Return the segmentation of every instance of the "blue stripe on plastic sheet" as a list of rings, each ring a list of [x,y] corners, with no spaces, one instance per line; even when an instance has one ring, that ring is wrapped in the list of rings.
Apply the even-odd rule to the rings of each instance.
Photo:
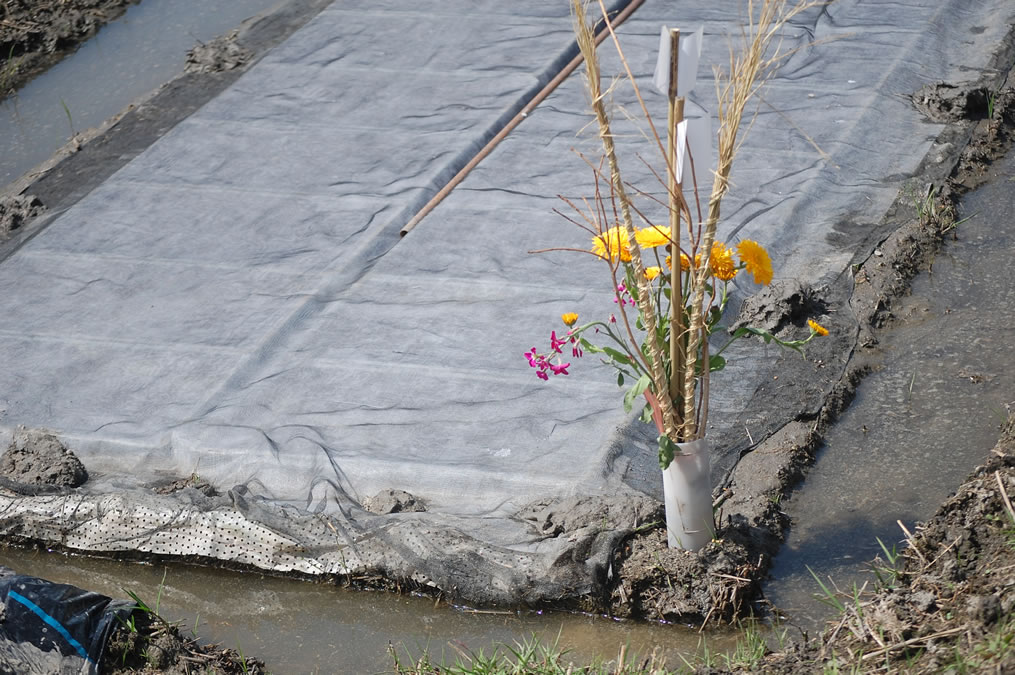
[[[70,635],[66,628],[55,619],[30,600],[12,590],[7,595],[25,606],[38,616],[46,623],[58,631],[67,641],[72,646],[77,650],[81,657],[89,661],[94,662],[80,643]]]

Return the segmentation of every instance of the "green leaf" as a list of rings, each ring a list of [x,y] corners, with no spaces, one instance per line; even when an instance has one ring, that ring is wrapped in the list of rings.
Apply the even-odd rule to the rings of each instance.
[[[622,387],[623,386],[625,381],[623,372],[618,371],[617,378],[617,382],[618,386]]]
[[[580,342],[583,348],[591,353],[603,353],[604,349],[588,341],[585,337],[580,338]]]
[[[677,446],[665,434],[658,437],[659,461],[661,469],[665,470],[672,461],[677,450]]]
[[[722,315],[722,311],[719,307],[713,306],[710,310],[707,317],[706,323],[710,326],[714,325],[721,319]]]
[[[623,402],[625,413],[629,413],[632,409],[634,400],[639,396],[643,394],[650,384],[650,377],[646,374],[641,376],[637,382],[626,392]]]
[[[625,365],[633,365],[631,360],[628,356],[613,348],[604,346],[600,350],[605,353],[615,362]]]
[[[745,326],[741,326],[734,331],[731,335],[731,339],[738,339],[750,334],[749,328]]]
[[[723,370],[726,364],[726,361],[724,357],[720,355],[712,355],[709,360],[709,368],[710,372],[714,372]]]
[[[650,405],[647,402],[644,407],[640,416],[640,421],[644,423],[652,423],[652,410]]]

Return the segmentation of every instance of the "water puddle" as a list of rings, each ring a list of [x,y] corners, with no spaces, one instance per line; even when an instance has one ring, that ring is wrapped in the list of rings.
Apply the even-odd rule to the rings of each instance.
[[[107,25],[75,52],[30,82],[0,105],[0,186],[6,185],[51,156],[76,133],[94,127],[125,108],[134,99],[153,90],[182,72],[187,52],[199,41],[207,41],[236,27],[246,19],[278,4],[280,0],[156,0],[130,6],[123,16]]]
[[[167,619],[180,622],[184,634],[195,630],[200,639],[239,649],[245,654],[263,658],[271,672],[388,672],[392,664],[387,652],[389,641],[403,658],[428,647],[433,655],[445,654],[451,664],[457,655],[450,642],[468,650],[489,653],[497,643],[510,645],[536,635],[547,645],[557,640],[575,662],[589,662],[597,658],[614,659],[622,645],[628,645],[628,654],[648,654],[659,645],[672,669],[681,665],[680,655],[690,658],[699,646],[701,635],[692,628],[615,621],[594,616],[561,613],[513,612],[478,612],[438,605],[431,599],[389,593],[351,590],[329,585],[180,565],[136,564],[0,547],[0,564],[25,573],[126,599],[125,589],[133,591],[153,608],[158,597],[161,612]],[[711,632],[705,635],[710,651],[732,649],[736,636],[735,632]]]
[[[958,241],[948,241],[929,273],[921,274],[895,313],[904,320],[881,340],[885,353],[882,369],[863,380],[854,402],[828,434],[815,466],[784,507],[794,522],[787,542],[777,559],[765,594],[793,623],[813,633],[827,615],[827,608],[812,597],[819,587],[806,568],[846,589],[873,578],[866,563],[882,552],[877,537],[891,550],[904,539],[898,520],[912,531],[916,521],[929,519],[939,505],[987,456],[996,442],[1009,405],[1015,405],[1015,270],[1009,261],[1015,242],[1010,214],[1015,213],[1015,153],[993,167],[994,180],[962,200],[959,217],[975,216],[958,227]]]

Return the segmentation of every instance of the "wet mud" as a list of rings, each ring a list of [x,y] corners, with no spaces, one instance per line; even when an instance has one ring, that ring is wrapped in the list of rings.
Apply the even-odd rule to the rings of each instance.
[[[31,195],[0,196],[0,242],[9,238],[27,223],[44,212],[45,208],[39,199]]]
[[[1015,418],[1009,419],[989,461],[977,468],[929,520],[907,535],[907,544],[895,560],[875,560],[876,583],[856,597],[839,597],[844,608],[819,637],[769,655],[749,671],[772,673],[827,672],[833,663],[839,672],[1015,672],[1015,651],[1010,648],[1015,622],[1015,588],[1012,571],[1015,567],[1015,514],[1010,500],[1015,492]]]
[[[217,73],[236,69],[246,65],[252,58],[253,52],[240,44],[237,39],[238,35],[236,30],[227,35],[218,37],[206,43],[199,44],[188,52],[184,72],[189,73]]]
[[[61,59],[65,55],[98,32],[102,26],[122,15],[130,5],[135,4],[141,0],[3,0],[0,4],[0,101],[33,77]]]
[[[72,488],[82,486],[88,479],[87,471],[81,462],[56,436],[41,430],[34,430],[19,427],[15,432],[7,450],[0,456],[0,486],[22,495],[32,495],[58,492],[62,488]]]
[[[172,675],[211,674],[234,675],[242,673],[246,675],[260,675],[267,672],[264,662],[256,658],[246,656],[233,649],[221,648],[216,645],[201,645],[196,640],[181,633],[180,627],[167,622],[156,615],[139,610],[134,612],[130,622],[116,628],[107,643],[101,666],[102,673],[167,673]]]

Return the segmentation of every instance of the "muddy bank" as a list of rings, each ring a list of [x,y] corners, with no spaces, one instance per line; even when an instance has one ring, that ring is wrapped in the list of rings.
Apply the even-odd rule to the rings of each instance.
[[[33,77],[56,62],[83,42],[96,34],[102,26],[122,15],[129,5],[136,4],[141,0],[3,0],[0,4],[0,100],[5,98]]]
[[[138,610],[134,614],[130,623],[116,627],[108,642],[101,668],[102,673],[167,673],[174,674],[219,673],[225,675],[257,675],[268,672],[260,659],[244,655],[235,650],[212,645],[201,645],[192,637],[184,636],[179,626],[167,622],[154,613]]]
[[[179,627],[164,620],[141,600],[135,597],[137,603],[128,621],[119,623],[108,640],[101,669],[105,673],[266,673],[262,661],[216,645],[202,645],[194,638],[183,635]],[[0,489],[23,495],[59,494],[85,483],[89,477],[80,460],[55,436],[43,430],[32,430],[19,427],[6,451],[0,457]],[[0,655],[0,671],[4,664]],[[0,603],[0,623],[3,616]]]
[[[331,0],[289,0],[275,8],[246,22],[226,35],[196,45],[188,52],[183,72],[153,92],[134,101],[123,110],[96,127],[79,132],[50,158],[0,191],[0,262],[47,224],[55,216],[78,201],[188,116],[230,85],[261,55],[290,36],[329,4]],[[80,5],[99,4],[97,0],[68,1],[46,0],[46,6],[57,6],[71,10]],[[15,71],[8,46],[0,54],[0,82],[4,73]],[[32,72],[36,74],[67,54],[67,50],[55,54]],[[22,11],[36,3],[0,0],[4,7],[16,5]],[[134,3],[130,0],[110,2],[124,9]],[[120,16],[121,12],[104,14],[106,22]],[[0,35],[7,31],[0,13]],[[21,85],[29,78],[18,80]]]
[[[1015,672],[1015,525],[1015,511],[1010,500],[1015,492],[1015,418],[1010,418],[990,460],[978,468],[939,509],[932,519],[906,534],[907,544],[895,559],[875,561],[877,583],[857,597],[843,593],[828,601],[841,603],[843,608],[820,637],[769,655],[747,671],[785,673],[828,671],[833,665],[841,672]]]

